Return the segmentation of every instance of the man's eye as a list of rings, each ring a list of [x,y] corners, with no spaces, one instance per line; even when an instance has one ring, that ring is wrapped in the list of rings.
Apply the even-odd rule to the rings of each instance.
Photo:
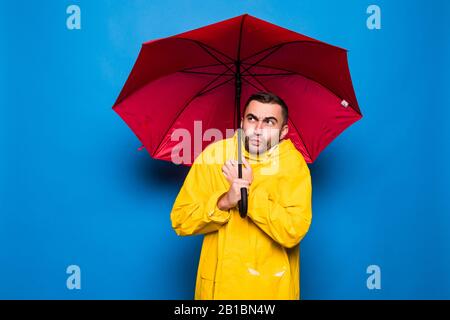
[[[274,121],[272,120],[267,120],[266,122],[271,125],[274,125]]]

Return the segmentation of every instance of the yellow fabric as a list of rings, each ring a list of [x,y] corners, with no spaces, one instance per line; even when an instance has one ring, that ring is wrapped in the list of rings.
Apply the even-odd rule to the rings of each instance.
[[[196,280],[195,299],[203,300],[208,299],[228,300],[235,299],[276,299],[291,300],[300,299],[300,281],[299,244],[310,228],[312,216],[312,189],[309,169],[303,157],[289,139],[284,140],[259,157],[249,154],[242,144],[242,152],[252,167],[254,179],[249,189],[247,218],[241,219],[237,207],[226,211],[220,210],[217,206],[217,202],[221,195],[228,191],[230,185],[220,169],[227,159],[237,159],[237,131],[233,137],[212,143],[197,157],[191,168],[175,201],[170,215],[173,228],[178,235],[183,236],[203,234],[204,236]]]

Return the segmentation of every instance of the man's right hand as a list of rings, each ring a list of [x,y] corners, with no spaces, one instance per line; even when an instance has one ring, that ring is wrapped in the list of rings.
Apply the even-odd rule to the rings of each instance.
[[[249,181],[243,179],[235,178],[231,183],[229,191],[220,198],[217,205],[220,210],[224,210],[225,211],[235,207],[238,203],[239,200],[241,200],[241,188],[243,187],[247,188],[247,194],[248,192],[248,188],[250,185]]]

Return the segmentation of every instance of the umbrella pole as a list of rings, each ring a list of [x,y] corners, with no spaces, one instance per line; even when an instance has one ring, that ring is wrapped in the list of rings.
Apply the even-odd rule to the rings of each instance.
[[[240,127],[240,111],[241,89],[242,85],[241,81],[240,64],[239,60],[235,62],[236,66],[235,89],[235,96],[236,118],[236,127],[238,131],[238,177],[242,179],[242,130]],[[241,199],[238,203],[240,215],[244,219],[247,215],[248,199],[247,190],[246,188],[241,188]]]

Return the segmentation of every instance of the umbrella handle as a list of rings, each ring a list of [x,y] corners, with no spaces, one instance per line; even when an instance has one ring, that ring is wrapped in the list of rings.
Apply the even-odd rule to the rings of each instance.
[[[238,201],[240,216],[244,219],[247,215],[248,201],[247,188],[241,188],[241,200]]]
[[[247,215],[248,199],[247,188],[244,187],[240,189],[241,195],[241,200],[238,201],[238,204],[240,215],[244,219]],[[238,164],[238,177],[241,178],[242,178],[242,164],[240,161]]]

